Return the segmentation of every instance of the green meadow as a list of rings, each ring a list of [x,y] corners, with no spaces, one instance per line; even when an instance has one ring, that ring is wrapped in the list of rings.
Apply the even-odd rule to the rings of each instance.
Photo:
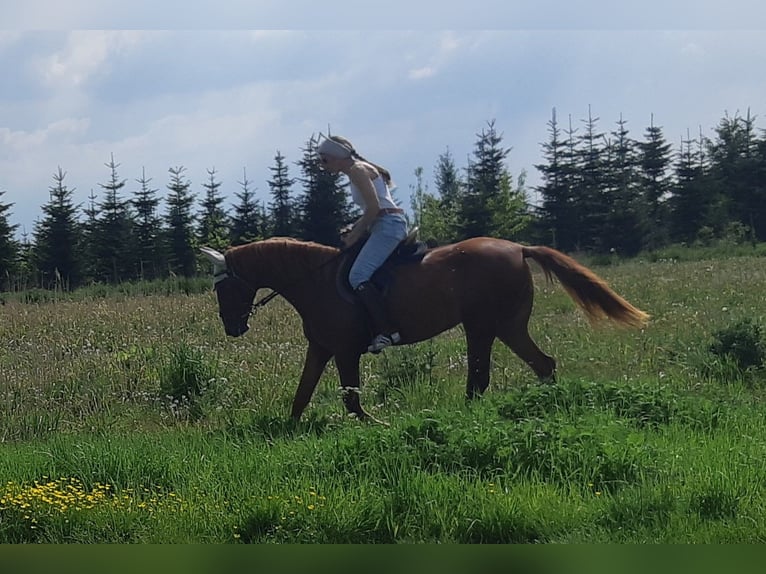
[[[766,542],[766,438],[765,373],[766,257],[739,256],[696,261],[674,258],[606,263],[592,266],[618,292],[653,317],[643,331],[590,326],[559,285],[536,274],[536,299],[530,329],[539,346],[558,360],[557,382],[543,386],[520,360],[499,342],[494,347],[491,386],[482,400],[465,403],[465,345],[460,327],[424,343],[362,358],[362,404],[390,426],[363,423],[344,414],[336,372],[329,366],[300,424],[286,419],[306,350],[298,315],[279,297],[251,318],[251,331],[238,340],[225,337],[209,282],[173,288],[93,289],[71,294],[36,293],[6,298],[0,318],[0,542],[113,543],[507,543]]]

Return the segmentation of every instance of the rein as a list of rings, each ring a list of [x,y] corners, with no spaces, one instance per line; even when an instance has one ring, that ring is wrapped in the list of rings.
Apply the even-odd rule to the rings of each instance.
[[[264,306],[274,298],[280,294],[276,290],[272,290],[269,294],[263,297],[259,300],[253,303],[251,307],[250,314],[251,315],[260,307]]]

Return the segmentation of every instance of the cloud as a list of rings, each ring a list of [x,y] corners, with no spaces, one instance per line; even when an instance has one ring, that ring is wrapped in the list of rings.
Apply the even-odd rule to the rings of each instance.
[[[429,64],[412,67],[407,73],[407,77],[412,80],[421,80],[433,77],[447,67],[454,56],[458,53],[461,48],[466,48],[471,42],[475,42],[474,35],[470,34],[466,37],[461,38],[453,32],[443,32],[439,33],[418,33],[418,37],[421,41],[418,49],[415,54],[410,55],[411,60],[427,60]]]
[[[146,33],[141,31],[73,31],[68,34],[65,47],[42,59],[38,64],[38,69],[43,83],[52,89],[69,88],[80,88],[92,77],[108,67],[110,56],[117,52],[130,49],[140,44]]]
[[[431,77],[436,74],[436,69],[433,67],[427,66],[420,68],[409,70],[408,77],[414,80],[419,80]]]
[[[0,128],[0,142],[5,148],[3,155],[11,155],[30,151],[45,145],[58,145],[64,142],[73,140],[73,136],[86,134],[90,124],[89,120],[84,118],[66,118],[52,123],[42,129],[31,131],[14,131],[7,128]]]

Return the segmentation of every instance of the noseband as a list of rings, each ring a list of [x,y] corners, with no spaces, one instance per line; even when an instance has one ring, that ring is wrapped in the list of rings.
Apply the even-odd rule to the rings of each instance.
[[[247,281],[234,273],[233,271],[227,269],[215,274],[214,275],[214,290],[216,290],[219,283],[227,279],[233,279],[242,283],[251,290],[257,293],[257,289],[254,287]],[[272,292],[251,304],[250,308],[241,316],[241,319],[246,320],[252,316],[258,308],[265,305],[279,294],[277,291],[272,290]]]

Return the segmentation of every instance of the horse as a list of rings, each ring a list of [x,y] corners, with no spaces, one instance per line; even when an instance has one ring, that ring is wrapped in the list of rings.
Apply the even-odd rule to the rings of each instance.
[[[468,348],[466,399],[473,399],[483,394],[489,385],[491,348],[498,338],[529,366],[541,381],[555,380],[556,360],[542,351],[529,335],[528,324],[533,306],[534,284],[527,258],[538,263],[549,283],[554,275],[575,303],[580,307],[591,324],[606,319],[620,325],[637,328],[645,326],[650,316],[618,295],[598,275],[566,254],[546,246],[527,246],[501,239],[480,237],[428,249],[418,262],[397,265],[390,269],[391,280],[386,293],[386,305],[405,345],[427,340],[462,323]],[[346,410],[360,419],[374,420],[360,403],[360,361],[372,336],[364,310],[339,286],[339,273],[343,273],[345,253],[337,248],[288,238],[272,238],[226,249],[225,254],[205,247],[201,249],[212,264],[220,316],[227,336],[240,337],[247,331],[253,311],[278,294],[288,301],[300,315],[308,344],[303,369],[292,404],[291,418],[300,419],[328,362],[333,359],[338,370]],[[272,294],[254,303],[257,290],[266,287],[272,289]]]

